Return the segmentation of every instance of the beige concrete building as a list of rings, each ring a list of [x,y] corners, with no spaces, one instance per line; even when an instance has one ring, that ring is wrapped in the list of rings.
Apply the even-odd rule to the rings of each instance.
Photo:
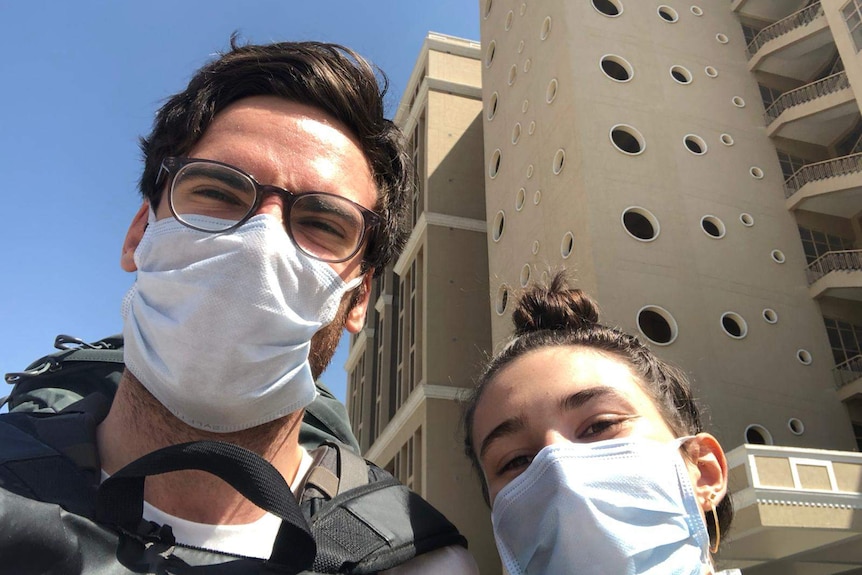
[[[862,336],[862,0],[707,0],[663,3],[643,0],[478,0],[482,45],[432,34],[427,38],[396,120],[412,138],[419,182],[414,203],[414,231],[407,252],[376,285],[376,314],[352,344],[348,404],[365,455],[389,469],[445,511],[467,535],[485,573],[499,573],[485,507],[459,447],[455,398],[470,385],[485,352],[506,339],[518,290],[564,267],[601,304],[605,322],[643,336],[661,356],[686,368],[708,413],[711,428],[728,452],[737,519],[719,554],[723,567],[742,567],[746,575],[862,573]]]
[[[365,456],[388,470],[439,508],[466,536],[484,574],[501,570],[490,528],[489,512],[461,445],[459,397],[471,384],[490,347],[490,321],[483,157],[481,86],[481,53],[478,43],[432,33],[426,38],[395,119],[410,140],[417,183],[412,199],[412,233],[403,256],[374,283],[373,303],[365,329],[353,338],[346,368],[348,372],[348,412]]]

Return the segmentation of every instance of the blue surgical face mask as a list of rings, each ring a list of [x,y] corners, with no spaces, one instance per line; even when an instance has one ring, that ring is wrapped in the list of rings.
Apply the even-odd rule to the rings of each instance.
[[[510,575],[552,575],[567,574],[590,575],[642,575],[703,574],[709,565],[709,536],[679,447],[689,436],[667,443],[632,438],[583,444],[568,443],[551,445],[540,451],[527,469],[499,492],[493,505],[492,519],[496,541],[504,565]]]

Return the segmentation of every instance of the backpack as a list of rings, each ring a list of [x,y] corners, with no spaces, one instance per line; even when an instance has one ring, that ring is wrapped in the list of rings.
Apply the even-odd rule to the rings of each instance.
[[[0,539],[0,573],[94,573],[100,575],[143,573],[199,574],[208,573],[340,573],[369,574],[394,567],[422,553],[452,545],[467,545],[463,537],[438,511],[383,470],[358,456],[352,447],[336,440],[319,441],[309,449],[314,460],[298,502],[280,474],[266,461],[250,451],[223,442],[201,441],[160,449],[129,464],[101,484],[94,430],[107,413],[121,370],[121,338],[110,338],[43,357],[23,373],[6,375],[16,385],[8,399],[11,413],[0,415],[0,521],[5,536]],[[170,528],[141,519],[145,476],[181,469],[201,469],[219,476],[260,507],[283,519],[269,560],[253,559],[176,543]],[[351,436],[341,404],[328,393],[323,410],[302,425],[310,427],[302,442],[306,448],[319,437]],[[66,370],[69,387],[61,374]]]

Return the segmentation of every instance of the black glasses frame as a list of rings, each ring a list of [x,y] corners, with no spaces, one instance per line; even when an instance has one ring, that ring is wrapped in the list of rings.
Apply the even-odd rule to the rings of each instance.
[[[356,255],[381,222],[381,215],[347,198],[332,193],[316,191],[304,192],[298,194],[277,186],[260,184],[252,175],[232,165],[214,160],[185,157],[165,157],[162,162],[156,181],[156,188],[166,184],[169,192],[168,205],[173,216],[182,224],[192,229],[214,233],[226,233],[237,229],[255,215],[264,197],[269,194],[279,195],[284,203],[284,225],[289,237],[296,247],[309,256],[328,263],[338,263],[346,261]],[[175,212],[171,196],[176,175],[185,166],[197,163],[219,165],[230,169],[244,176],[252,183],[255,193],[255,199],[248,213],[240,220],[224,230],[214,232],[191,225]],[[351,204],[357,208],[362,216],[364,225],[355,249],[346,257],[334,260],[322,258],[307,251],[294,239],[290,224],[290,214],[294,203],[301,197],[310,195],[334,197]]]

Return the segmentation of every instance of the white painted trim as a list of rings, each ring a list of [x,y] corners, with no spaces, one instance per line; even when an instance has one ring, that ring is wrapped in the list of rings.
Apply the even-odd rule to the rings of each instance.
[[[373,338],[374,330],[373,328],[364,328],[358,335],[353,345],[351,346],[348,357],[345,362],[344,367],[345,371],[349,374],[353,369],[361,356],[365,353],[368,339]]]
[[[393,298],[391,294],[380,295],[375,303],[374,308],[378,314],[383,314],[384,307],[392,305]]]
[[[367,460],[377,461],[395,439],[404,429],[407,423],[427,399],[459,400],[472,390],[469,388],[455,387],[436,385],[419,384],[411,393],[403,405],[399,408],[394,416],[364,455]]]
[[[483,233],[487,233],[486,224],[485,220],[480,220],[456,216],[433,212],[425,212],[425,216],[428,224],[440,227],[448,227],[458,229]]]
[[[419,249],[424,242],[425,234],[427,227],[427,218],[424,211],[419,217],[415,226],[411,232],[410,236],[400,256],[393,266],[393,271],[398,275],[403,277],[409,264],[415,259]]]

